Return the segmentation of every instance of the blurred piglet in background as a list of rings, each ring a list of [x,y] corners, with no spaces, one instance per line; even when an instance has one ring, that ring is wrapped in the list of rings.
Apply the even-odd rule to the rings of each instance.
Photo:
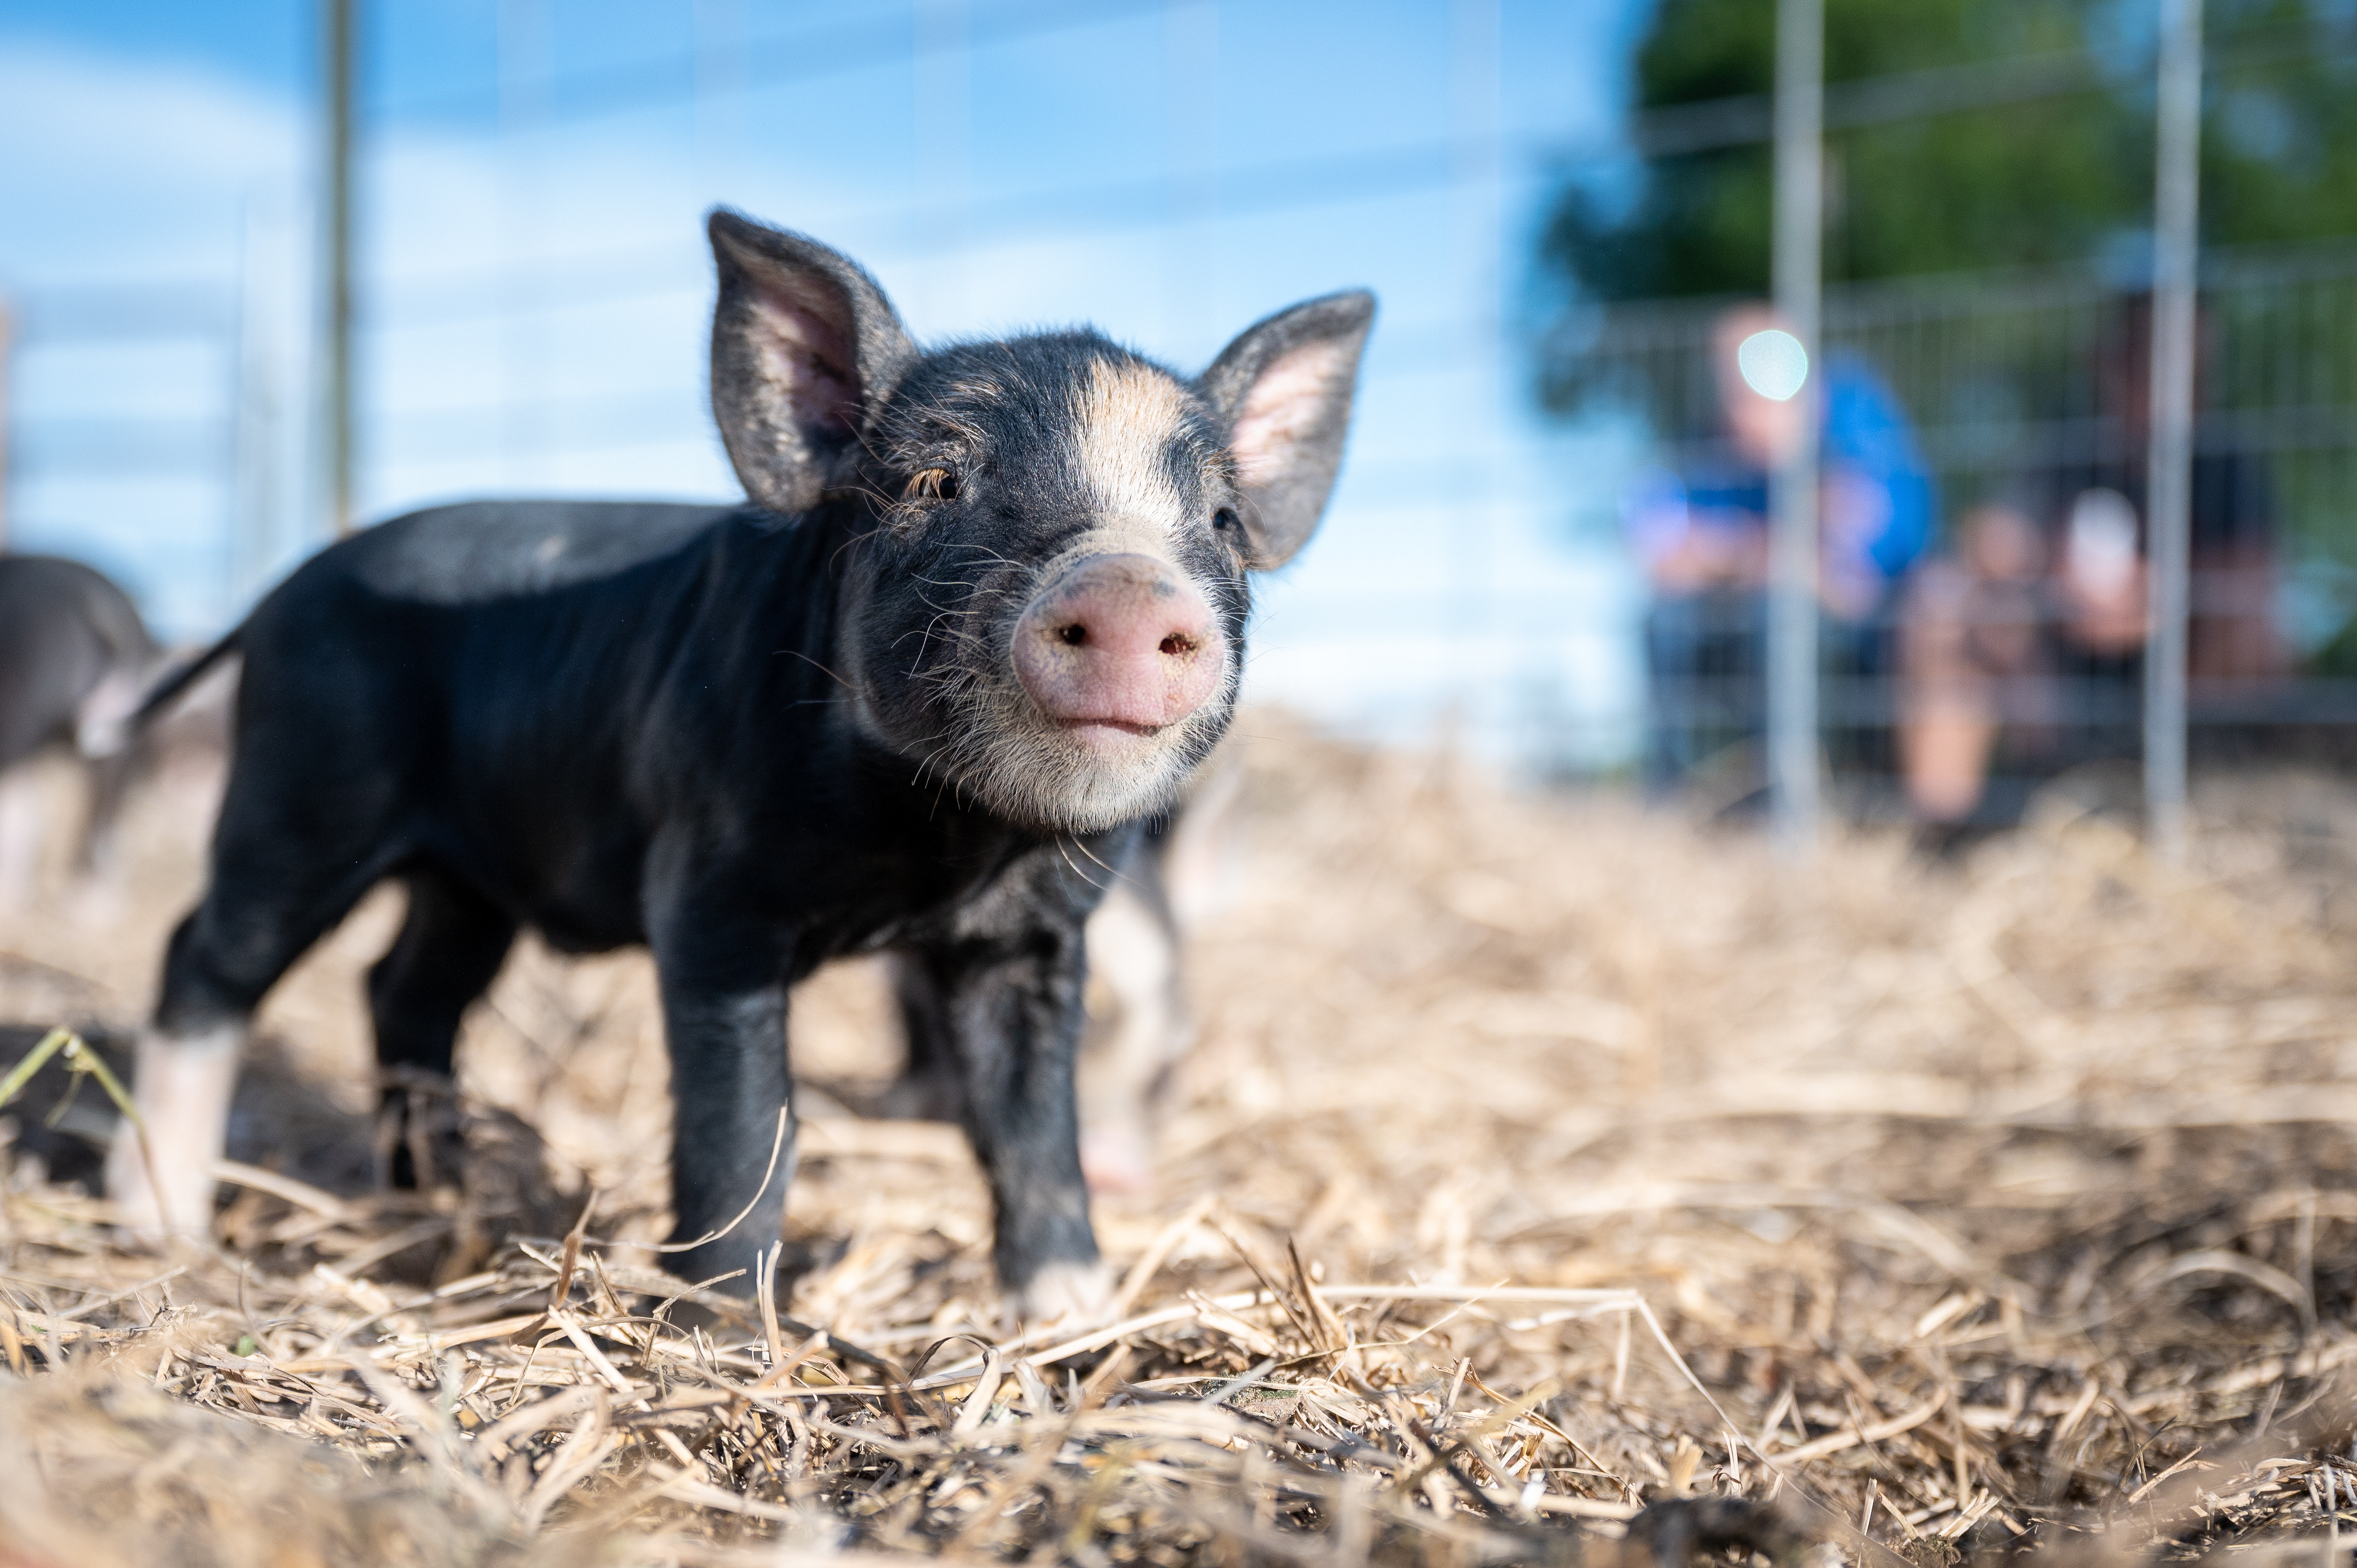
[[[77,881],[87,888],[106,861],[126,784],[138,758],[128,721],[162,654],[128,596],[103,574],[76,561],[37,555],[0,555],[0,908],[15,910],[27,904],[46,842],[53,837],[52,807],[25,766],[50,746],[69,747],[84,765],[88,796],[73,858]]]
[[[1127,860],[1096,874],[1105,893],[1086,923],[1086,1018],[1075,1068],[1082,1164],[1091,1192],[1131,1195],[1146,1189],[1152,1176],[1159,1114],[1171,1078],[1196,1038],[1185,966],[1186,935],[1214,913],[1231,890],[1239,844],[1232,811],[1243,776],[1225,750],[1200,768],[1182,804],[1146,823]],[[962,1121],[964,1104],[952,1043],[935,1015],[921,970],[895,959],[887,965],[903,1027],[907,1057],[901,1077],[879,1107],[888,1115],[934,1121]]]

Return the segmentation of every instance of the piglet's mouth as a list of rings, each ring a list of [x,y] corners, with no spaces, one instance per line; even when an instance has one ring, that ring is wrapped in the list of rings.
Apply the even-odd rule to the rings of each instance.
[[[1088,730],[1115,731],[1136,736],[1150,736],[1159,733],[1166,725],[1136,722],[1118,717],[1074,716],[1059,716],[1055,721],[1060,728],[1072,731]]]
[[[1148,741],[1160,735],[1168,726],[1145,724],[1114,717],[1056,717],[1053,721],[1059,729],[1089,750],[1109,752],[1127,752],[1142,741]]]

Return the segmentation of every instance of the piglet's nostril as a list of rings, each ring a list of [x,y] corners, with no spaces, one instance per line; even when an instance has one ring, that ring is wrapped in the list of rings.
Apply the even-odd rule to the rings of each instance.
[[[1175,633],[1164,638],[1159,645],[1159,651],[1165,655],[1177,656],[1190,654],[1194,652],[1199,645],[1195,640],[1182,634]]]
[[[1085,626],[1075,623],[1064,627],[1059,634],[1061,642],[1071,646],[1080,646],[1087,641],[1087,631]]]

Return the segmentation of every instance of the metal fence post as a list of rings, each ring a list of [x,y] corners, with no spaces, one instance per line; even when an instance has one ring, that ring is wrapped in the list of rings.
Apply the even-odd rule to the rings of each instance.
[[[1447,724],[1449,742],[1477,757],[1495,744],[1510,721],[1504,642],[1495,584],[1503,534],[1500,514],[1501,434],[1509,420],[1501,284],[1506,226],[1502,182],[1502,11],[1500,0],[1452,0],[1450,22],[1450,120],[1455,140],[1451,173],[1458,222],[1453,270],[1469,307],[1469,360],[1476,388],[1468,400],[1472,427],[1457,437],[1468,461],[1457,485],[1460,530],[1452,543],[1456,625]]]
[[[2187,667],[2197,271],[2202,0],[2163,0],[2158,99],[2153,306],[2151,318],[2147,499],[2148,634],[2146,652],[2144,765],[2148,840],[2155,852],[2171,860],[2183,856],[2187,829]]]
[[[325,188],[322,393],[324,479],[329,525],[338,537],[351,532],[353,512],[352,303],[352,148],[355,0],[323,0],[323,63],[325,95],[321,175]]]
[[[1769,781],[1776,836],[1788,852],[1805,853],[1816,839],[1819,819],[1817,572],[1818,408],[1822,403],[1818,338],[1821,276],[1823,0],[1779,0],[1774,96],[1773,288],[1777,308],[1808,356],[1808,375],[1794,398],[1801,414],[1795,446],[1772,479],[1767,674]]]
[[[15,319],[5,301],[0,301],[0,550],[5,550],[7,532],[8,472],[9,397],[9,380],[14,343]]]

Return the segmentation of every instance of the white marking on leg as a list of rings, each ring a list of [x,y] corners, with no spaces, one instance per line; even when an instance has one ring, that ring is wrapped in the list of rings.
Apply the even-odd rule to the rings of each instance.
[[[1152,1172],[1152,1133],[1148,1100],[1157,1079],[1185,1048],[1185,1027],[1174,1006],[1177,957],[1168,928],[1131,882],[1117,882],[1087,923],[1086,940],[1092,979],[1101,983],[1112,1004],[1108,1019],[1092,1018],[1077,1067],[1082,1165],[1092,1192],[1135,1193],[1149,1185]]]
[[[1113,1296],[1114,1283],[1110,1269],[1102,1262],[1055,1262],[1043,1266],[1028,1285],[1015,1294],[1014,1308],[1020,1322],[1036,1326],[1056,1325],[1081,1330],[1107,1318]]]
[[[97,759],[113,757],[128,745],[134,733],[129,722],[141,705],[145,685],[144,672],[135,669],[119,667],[110,671],[77,705],[75,720],[75,745],[85,757]]]
[[[212,1165],[223,1154],[230,1105],[245,1028],[232,1023],[179,1036],[151,1029],[142,1035],[137,1048],[134,1100],[145,1126],[147,1145],[144,1154],[137,1131],[127,1119],[117,1130],[107,1164],[107,1190],[125,1228],[155,1241],[172,1236],[201,1238],[210,1233],[215,1188]]]
[[[48,803],[44,781],[31,767],[18,766],[0,774],[0,908],[15,911],[27,908],[39,878]]]

